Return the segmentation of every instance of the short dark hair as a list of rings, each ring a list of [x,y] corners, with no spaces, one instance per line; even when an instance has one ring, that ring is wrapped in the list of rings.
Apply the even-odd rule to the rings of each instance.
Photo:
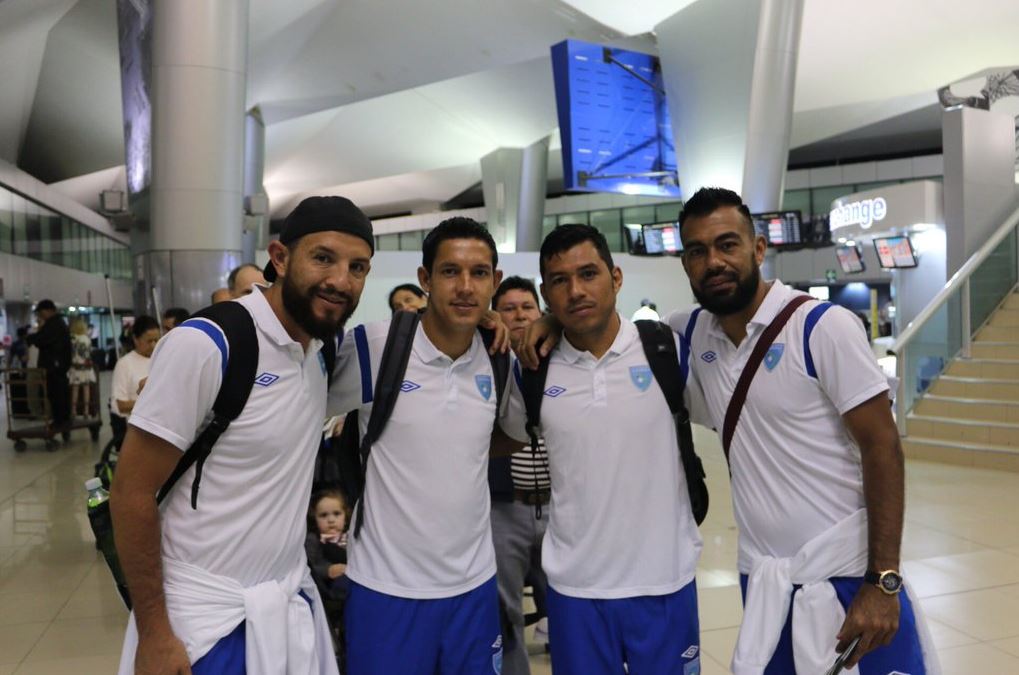
[[[404,283],[406,284],[401,284],[393,288],[389,294],[388,299],[388,305],[391,309],[394,296],[399,292],[404,291],[410,292],[419,298],[425,298],[426,294],[420,287],[412,283]]]
[[[476,239],[485,243],[491,249],[493,270],[498,266],[498,256],[494,239],[486,228],[471,218],[459,216],[444,220],[428,233],[422,245],[423,259],[422,265],[430,275],[440,244],[444,241],[455,239]]]
[[[180,325],[190,317],[190,313],[186,309],[179,307],[174,307],[166,310],[163,314],[163,318],[166,319],[173,318],[175,327]]]
[[[56,311],[57,309],[55,304],[52,300],[44,299],[39,301],[36,305],[34,312],[47,311]]]
[[[236,290],[236,279],[241,270],[247,268],[251,268],[261,273],[263,270],[256,265],[249,263],[245,263],[233,269],[229,274],[227,280],[227,286],[232,291]]]
[[[140,338],[147,332],[154,329],[159,331],[161,328],[160,324],[154,317],[147,315],[141,315],[136,317],[131,328],[131,333],[134,338]]]
[[[539,265],[540,273],[544,279],[546,263],[554,256],[565,252],[574,247],[587,241],[591,242],[611,272],[615,267],[607,242],[603,234],[595,228],[587,225],[579,224],[566,224],[555,228],[546,236],[540,248]]]
[[[492,301],[492,308],[496,309],[499,301],[501,297],[511,290],[521,290],[531,293],[534,297],[536,304],[540,307],[540,301],[537,289],[531,280],[518,276],[511,276],[504,279],[494,294]]]
[[[690,218],[706,217],[720,208],[729,207],[735,207],[744,218],[753,237],[757,234],[749,208],[744,203],[738,193],[728,189],[717,187],[702,187],[684,204],[679,216],[679,223],[681,235],[684,223]]]

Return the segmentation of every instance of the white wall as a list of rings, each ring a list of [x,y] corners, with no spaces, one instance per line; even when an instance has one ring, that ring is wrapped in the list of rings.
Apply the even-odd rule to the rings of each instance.
[[[104,306],[108,304],[105,280],[102,276],[6,253],[0,253],[0,277],[2,281],[4,299],[13,302],[34,302],[47,297],[62,306],[87,304],[86,305]],[[131,283],[127,281],[111,281],[115,308],[130,308],[132,304],[132,292]]]

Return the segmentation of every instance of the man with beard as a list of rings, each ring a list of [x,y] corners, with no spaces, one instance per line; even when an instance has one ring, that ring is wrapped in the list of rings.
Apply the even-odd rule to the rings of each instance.
[[[159,509],[154,496],[207,422],[232,354],[221,329],[208,319],[192,318],[163,338],[153,356],[149,378],[131,416],[110,498],[117,546],[134,605],[121,662],[120,673],[337,673],[336,664],[319,597],[307,569],[304,545],[307,502],[326,404],[327,369],[319,352],[324,340],[332,339],[356,307],[369,271],[374,242],[370,221],[352,202],[340,197],[312,197],[301,202],[285,220],[280,240],[270,244],[265,279],[276,282],[236,300],[253,318],[258,346],[257,376],[244,409],[219,438],[202,469],[200,498],[193,507],[191,489],[196,467],[184,474]]]
[[[937,671],[919,608],[905,588],[899,569],[904,502],[904,462],[898,434],[891,413],[886,379],[878,367],[858,319],[849,311],[826,303],[809,302],[797,307],[770,347],[748,391],[727,450],[735,515],[739,530],[738,564],[746,606],[732,665],[735,674],[812,674],[826,671],[857,637],[860,642],[846,663],[864,675],[892,672],[929,673]],[[702,188],[685,204],[680,219],[684,266],[694,294],[703,309],[670,315],[667,323],[687,341],[689,386],[700,387],[706,402],[705,424],[725,433],[727,411],[744,367],[768,326],[799,294],[778,281],[764,282],[759,277],[767,242],[755,233],[749,211],[735,192],[718,188]]]
[[[603,234],[586,225],[564,225],[550,232],[540,250],[541,293],[564,334],[550,356],[541,407],[540,430],[546,442],[551,478],[551,514],[542,547],[543,566],[547,575],[550,646],[553,672],[564,675],[606,675],[623,673],[665,675],[699,673],[699,634],[695,572],[702,544],[690,506],[675,424],[666,398],[654,378],[637,327],[617,313],[616,301],[623,282],[623,271],[615,265]],[[502,421],[506,433],[521,441],[528,439],[522,381],[514,381]]]
[[[430,297],[417,326],[396,404],[380,437],[373,443],[366,465],[364,491],[356,506],[352,533],[348,538],[348,578],[351,583],[346,609],[347,668],[350,675],[471,675],[500,671],[502,644],[500,633],[495,559],[491,533],[487,468],[498,397],[492,363],[477,329],[501,280],[495,243],[489,231],[472,219],[457,217],[442,221],[423,241],[423,263],[417,272],[420,285]],[[378,375],[391,320],[356,327],[342,344],[329,397],[330,412],[336,414],[357,410],[361,436],[368,430]]]

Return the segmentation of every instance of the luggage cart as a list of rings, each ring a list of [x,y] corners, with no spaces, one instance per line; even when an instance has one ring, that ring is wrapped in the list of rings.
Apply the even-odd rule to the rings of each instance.
[[[38,368],[20,368],[0,371],[7,407],[8,428],[7,438],[14,441],[15,451],[20,452],[27,450],[27,439],[43,439],[47,450],[54,450],[57,445],[56,436],[61,435],[65,441],[69,440],[72,429],[88,428],[93,442],[98,440],[102,423],[100,416],[98,380],[90,385],[92,389],[88,416],[81,418],[72,417],[69,423],[62,428],[55,427],[52,420],[52,412],[48,396],[45,370]]]

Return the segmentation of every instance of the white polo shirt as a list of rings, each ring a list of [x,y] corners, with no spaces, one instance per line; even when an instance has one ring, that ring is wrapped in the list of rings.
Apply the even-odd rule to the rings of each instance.
[[[260,288],[237,301],[253,315],[259,345],[258,376],[244,410],[219,439],[205,463],[196,511],[189,504],[195,468],[185,473],[162,505],[162,556],[189,563],[213,573],[234,578],[246,587],[283,577],[305,562],[306,519],[313,469],[325,413],[325,366],[319,353],[321,343],[313,340],[307,351],[290,338],[265,299]],[[223,375],[221,347],[230,350],[217,326],[202,319],[190,319],[161,340],[153,356],[149,378],[128,423],[164,439],[184,452],[208,421]]]
[[[693,580],[702,542],[691,512],[684,473],[680,460],[677,435],[668,404],[649,367],[636,327],[621,316],[621,327],[610,349],[598,360],[590,353],[577,350],[565,337],[551,354],[541,411],[541,429],[548,452],[552,492],[549,523],[542,547],[543,567],[555,591],[574,597],[606,599],[669,594]],[[526,440],[526,413],[516,377],[512,384],[501,421],[505,432],[518,440]]]
[[[434,346],[419,323],[402,386],[393,413],[369,457],[364,498],[357,508],[364,508],[363,527],[358,537],[349,536],[347,576],[363,586],[394,596],[417,599],[445,598],[468,592],[495,576],[496,567],[490,524],[490,502],[487,473],[490,444],[497,406],[490,360],[479,333],[466,353],[453,360]],[[390,320],[359,326],[349,333],[341,346],[329,397],[329,411],[335,415],[357,409],[361,436],[365,433],[371,412],[375,386]]]
[[[122,417],[128,416],[121,412],[117,404],[117,400],[130,401],[136,401],[138,397],[138,388],[141,381],[148,377],[152,358],[143,356],[132,350],[119,359],[114,368],[112,378],[110,408],[112,413]]]
[[[887,381],[873,356],[860,321],[849,311],[837,306],[808,303],[797,310],[776,339],[754,379],[732,441],[730,454],[731,480],[735,516],[739,529],[739,571],[749,573],[750,555],[792,556],[808,541],[864,506],[860,451],[843,424],[842,415],[888,389]],[[690,372],[704,394],[708,419],[695,420],[722,431],[726,410],[742,371],[763,330],[798,292],[776,280],[747,328],[748,335],[737,349],[725,334],[714,316],[705,310],[700,313],[691,336]],[[668,316],[668,324],[682,335],[687,329],[690,312],[678,312]],[[812,364],[808,364],[804,336],[809,324],[813,324],[808,343]]]

